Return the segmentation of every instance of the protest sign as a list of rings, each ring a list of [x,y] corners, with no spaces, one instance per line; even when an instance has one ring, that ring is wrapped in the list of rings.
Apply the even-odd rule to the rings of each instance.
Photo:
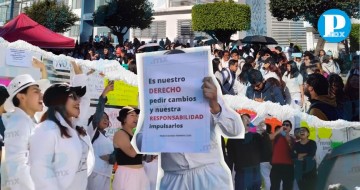
[[[24,67],[28,67],[26,68],[32,67],[32,54],[30,51],[18,49],[11,48],[7,48],[6,51],[6,64],[11,66]]]
[[[107,100],[107,105],[116,106],[132,106],[137,107],[138,105],[138,87],[129,85],[123,81],[118,80],[114,80],[114,90],[109,92],[107,95],[108,101]],[[109,81],[107,78],[105,81],[104,79],[104,86],[108,86],[107,85]]]
[[[210,115],[208,101],[204,99],[202,89],[202,81],[204,77],[209,76],[210,51],[209,47],[203,47],[199,48],[190,48],[185,50],[185,53],[171,54],[164,55],[164,52],[156,52],[140,54],[136,55],[139,65],[140,86],[139,84],[141,112],[144,117],[143,128],[142,151],[145,152],[206,152],[210,150],[203,148],[209,145],[210,141]]]
[[[53,68],[57,70],[63,70],[70,71],[71,67],[71,65],[69,61],[65,59],[54,59],[53,62]]]
[[[101,75],[97,74],[92,74],[88,76],[87,83],[87,93],[89,93],[90,98],[93,99],[98,99],[105,87],[104,86],[104,79]]]

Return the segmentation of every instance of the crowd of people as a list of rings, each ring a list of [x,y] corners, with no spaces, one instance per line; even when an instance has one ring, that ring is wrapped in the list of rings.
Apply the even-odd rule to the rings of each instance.
[[[359,56],[353,57],[353,65],[347,76],[345,85],[339,74],[341,70],[331,54],[322,50],[317,56],[308,51],[301,53],[293,51],[291,45],[285,53],[279,45],[272,51],[266,47],[253,46],[233,47],[231,51],[212,48],[213,57],[212,61],[213,71],[217,81],[212,81],[211,77],[204,77],[202,89],[204,96],[209,102],[209,110],[212,116],[210,122],[211,148],[208,153],[160,153],[161,164],[164,174],[159,185],[160,189],[216,189],[257,190],[264,189],[279,190],[281,185],[283,190],[299,189],[304,190],[316,189],[317,182],[316,143],[309,139],[310,133],[308,128],[287,120],[282,121],[282,125],[273,128],[263,122],[256,126],[251,121],[250,114],[238,114],[226,106],[217,90],[214,82],[218,82],[223,94],[246,97],[259,102],[269,101],[290,106],[326,121],[341,119],[352,121],[359,121]],[[85,87],[87,78],[93,71],[84,74],[78,64],[72,62],[75,75],[70,84],[45,84],[47,77],[45,64],[35,59],[33,65],[41,70],[43,81],[36,81],[29,75],[19,75],[12,80],[8,87],[0,86],[0,130],[3,155],[1,168],[2,188],[25,190],[46,190],[50,189],[69,190],[107,190],[111,187],[115,190],[141,190],[154,189],[156,185],[157,167],[148,170],[146,164],[151,163],[157,165],[157,155],[143,155],[137,153],[131,142],[135,137],[137,148],[141,151],[143,130],[139,130],[138,135],[134,137],[134,130],[137,125],[140,110],[127,106],[120,109],[117,119],[123,128],[116,132],[112,141],[106,135],[106,130],[110,125],[109,116],[104,110],[108,92],[114,90],[114,85],[111,81],[105,88],[99,98],[95,113],[91,117],[87,118],[90,99]],[[137,74],[135,56],[141,43],[135,40],[116,47],[107,46],[105,41],[96,40],[79,48],[73,53],[72,57],[92,60],[103,59],[116,60],[125,68]],[[245,139],[221,139],[222,145],[218,144],[219,135],[216,131],[217,126],[227,136],[237,136],[245,130]],[[180,46],[167,40],[163,44],[164,49],[172,50]],[[43,113],[41,119],[37,122],[34,115],[39,112]],[[227,167],[220,163],[225,160]],[[114,173],[114,165],[118,166]]]
[[[228,94],[241,96],[245,96],[256,101],[270,101],[283,105],[287,104],[294,108],[302,111],[306,111],[324,120],[331,120],[342,119],[350,121],[359,121],[359,73],[359,56],[357,55],[352,58],[353,64],[345,79],[345,84],[340,74],[340,68],[339,64],[335,62],[331,52],[320,51],[319,55],[315,55],[308,51],[296,53],[282,52],[282,48],[278,46],[272,51],[268,48],[264,46],[257,50],[251,48],[249,52],[242,50],[234,49],[231,51],[224,51],[214,50],[213,69],[215,75],[222,88],[223,94]],[[332,110],[335,119],[329,119],[329,115],[317,112],[320,110]],[[325,109],[328,107],[332,109]]]
[[[250,99],[260,102],[269,101],[283,105],[289,105],[293,108],[302,111],[326,121],[333,121],[339,119],[351,121],[359,121],[359,56],[354,56],[351,69],[347,75],[345,85],[340,74],[340,66],[335,62],[331,52],[320,51],[318,56],[308,51],[304,52],[282,51],[282,47],[276,46],[273,51],[264,46],[258,49],[247,48],[239,50],[224,51],[214,50],[213,71],[222,89],[222,93],[238,96],[245,96]],[[317,164],[315,158],[317,147],[315,142],[309,139],[310,132],[308,128],[300,125],[300,121],[295,120],[294,124],[288,120],[283,121],[282,126],[277,126],[272,130],[270,126],[264,127],[258,126],[257,133],[253,133],[250,129],[255,126],[250,122],[250,115],[243,114],[242,119],[247,132],[244,139],[230,139],[223,146],[224,157],[231,171],[235,171],[235,190],[249,189],[254,190],[261,189],[262,183],[266,189],[279,190],[282,183],[282,189],[287,190],[297,189],[304,190],[317,189]],[[293,129],[294,133],[290,133]]]

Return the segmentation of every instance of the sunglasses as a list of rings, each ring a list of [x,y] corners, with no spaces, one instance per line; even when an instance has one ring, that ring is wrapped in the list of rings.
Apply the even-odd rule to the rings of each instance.
[[[290,127],[290,124],[285,123],[283,124],[281,125],[283,126]]]
[[[70,93],[68,97],[71,98],[71,99],[76,101],[77,100],[81,98],[76,94],[74,93]]]

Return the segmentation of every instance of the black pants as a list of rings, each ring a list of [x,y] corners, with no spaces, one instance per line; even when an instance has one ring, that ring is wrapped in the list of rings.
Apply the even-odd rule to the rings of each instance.
[[[298,185],[300,190],[316,190],[317,180],[317,172],[316,167],[311,171],[302,175],[302,179],[297,181]]]
[[[277,164],[273,164],[272,167],[270,174],[271,187],[270,190],[279,190],[280,188],[281,180],[283,183],[283,190],[293,190],[294,176],[294,166],[292,165],[287,165]]]

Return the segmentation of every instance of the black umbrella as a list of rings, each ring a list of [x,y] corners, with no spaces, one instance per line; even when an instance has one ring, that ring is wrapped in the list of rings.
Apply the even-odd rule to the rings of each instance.
[[[157,43],[149,43],[144,45],[143,45],[138,48],[138,50],[141,50],[143,52],[148,52],[157,51],[160,47],[161,46]]]
[[[201,40],[203,41],[205,45],[210,45],[215,44],[218,42],[216,40],[212,39],[207,39],[205,40]]]
[[[205,36],[198,36],[193,39],[197,41],[199,40],[203,40],[208,38]]]
[[[272,44],[278,44],[276,40],[270,37],[258,35],[254,35],[256,36],[249,36],[245,37],[242,41],[242,43],[255,44],[261,44],[265,45]]]

